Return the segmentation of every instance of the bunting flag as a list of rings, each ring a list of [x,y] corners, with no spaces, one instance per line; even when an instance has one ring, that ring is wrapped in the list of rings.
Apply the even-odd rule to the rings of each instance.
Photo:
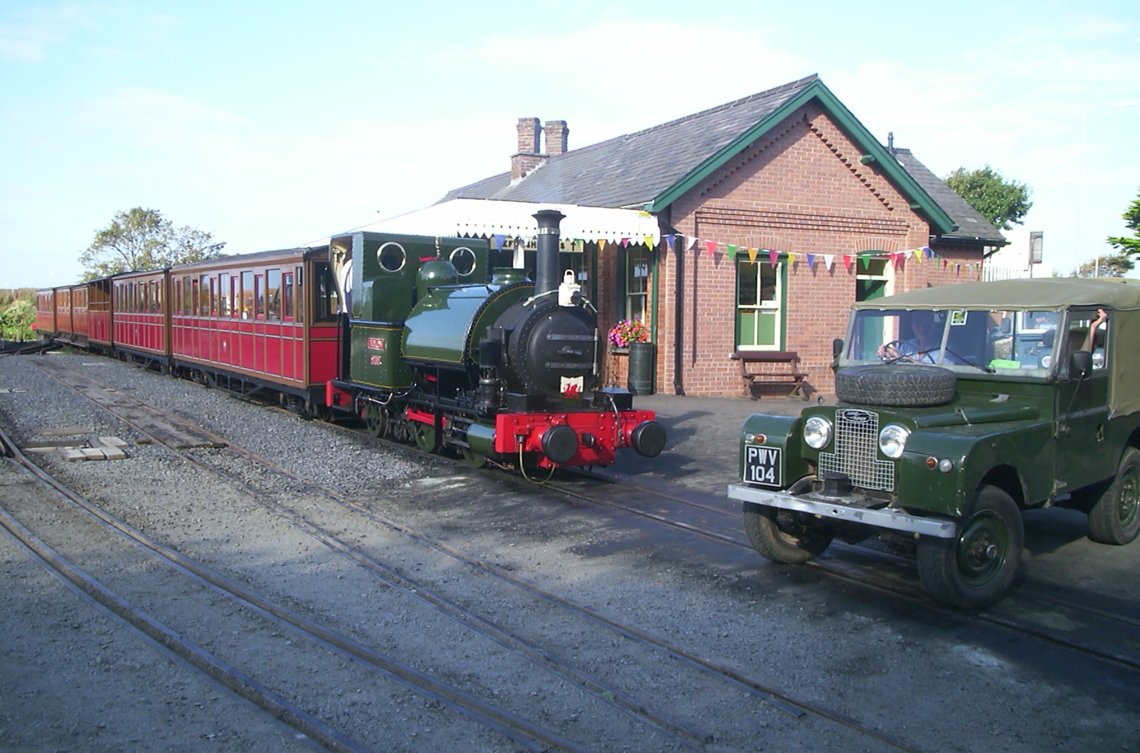
[[[505,235],[501,234],[495,234],[493,237],[496,251],[501,251],[503,247],[505,240]]]
[[[984,266],[979,262],[954,262],[938,255],[928,245],[900,251],[862,251],[845,254],[823,254],[747,246],[674,233],[661,235],[664,242],[663,250],[674,252],[680,250],[697,251],[703,247],[705,256],[714,257],[720,252],[735,262],[738,255],[746,251],[749,263],[756,263],[761,254],[766,255],[768,263],[774,266],[783,261],[792,269],[805,269],[814,273],[817,263],[822,264],[829,273],[833,271],[837,256],[842,262],[848,273],[869,273],[871,261],[877,259],[884,260],[897,270],[902,270],[908,261],[920,264],[941,261],[941,268],[959,276],[964,273],[972,276]],[[643,242],[650,250],[654,250],[653,237],[646,235]],[[599,239],[598,250],[603,250],[608,242]],[[623,238],[619,241],[625,247],[631,242],[631,238]],[[501,236],[496,236],[496,243],[501,245]]]

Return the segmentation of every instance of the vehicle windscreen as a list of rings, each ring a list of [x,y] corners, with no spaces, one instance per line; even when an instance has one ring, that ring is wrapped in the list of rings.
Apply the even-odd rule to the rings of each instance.
[[[966,373],[981,372],[1030,377],[1046,377],[1051,371],[1057,346],[1055,334],[1060,318],[1059,311],[1041,310],[977,310],[868,309],[854,311],[840,366],[875,363],[913,363],[942,366]]]

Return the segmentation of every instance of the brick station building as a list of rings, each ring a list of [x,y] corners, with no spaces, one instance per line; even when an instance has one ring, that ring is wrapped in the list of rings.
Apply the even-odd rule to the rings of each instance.
[[[790,385],[742,378],[741,362],[770,375],[800,371],[808,395],[833,393],[832,340],[843,336],[849,307],[853,301],[924,287],[980,279],[984,258],[1006,242],[997,230],[903,148],[880,144],[815,75],[644,130],[570,151],[566,121],[518,120],[518,152],[511,157],[511,170],[452,191],[442,200],[469,199],[568,204],[649,212],[660,231],[652,238],[584,239],[576,266],[598,308],[603,327],[625,318],[644,318],[652,333],[655,389],[662,392],[706,396],[734,396],[773,390],[787,393]],[[624,352],[618,349],[607,361],[609,383],[624,384]]]

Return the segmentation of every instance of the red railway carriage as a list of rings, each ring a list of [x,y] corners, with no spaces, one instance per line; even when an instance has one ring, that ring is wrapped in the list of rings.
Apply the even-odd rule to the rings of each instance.
[[[53,288],[36,291],[36,311],[33,328],[41,338],[50,338],[54,336],[56,329],[54,292]]]
[[[108,277],[87,283],[87,322],[88,344],[93,350],[108,351],[112,348],[113,343],[112,320],[112,278]]]
[[[112,340],[117,353],[129,359],[156,366],[164,371],[169,365],[170,349],[169,320],[165,304],[169,299],[169,275],[167,271],[152,271],[120,274],[111,278],[112,288]]]
[[[337,377],[338,353],[337,293],[330,276],[327,247],[273,251],[222,258],[171,268],[171,344],[174,369],[192,376],[223,381],[245,393],[263,387],[304,400],[307,408],[322,404],[326,382]]]
[[[75,331],[72,308],[72,286],[67,286],[53,288],[53,302],[55,329],[55,340],[66,343],[76,343]]]

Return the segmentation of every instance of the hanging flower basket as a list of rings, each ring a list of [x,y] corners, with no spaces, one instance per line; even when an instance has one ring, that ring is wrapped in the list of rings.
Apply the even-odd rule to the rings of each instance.
[[[609,330],[608,339],[611,344],[618,348],[628,348],[631,343],[645,343],[650,341],[650,331],[648,325],[641,319],[623,319],[614,324]]]

